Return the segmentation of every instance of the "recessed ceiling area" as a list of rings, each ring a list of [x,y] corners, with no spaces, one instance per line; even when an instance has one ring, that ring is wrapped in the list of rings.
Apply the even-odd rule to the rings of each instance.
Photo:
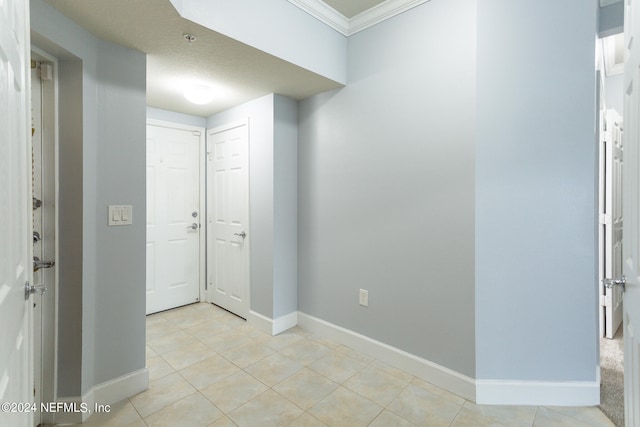
[[[256,98],[272,93],[284,95],[298,100],[342,86],[336,82],[182,18],[168,0],[44,0],[49,4],[99,38],[143,52],[147,54],[147,106],[203,117],[207,117]],[[217,92],[211,104],[201,105],[191,104],[183,95],[187,85],[202,84],[210,86]],[[196,41],[190,42],[185,39],[184,34],[196,35]]]

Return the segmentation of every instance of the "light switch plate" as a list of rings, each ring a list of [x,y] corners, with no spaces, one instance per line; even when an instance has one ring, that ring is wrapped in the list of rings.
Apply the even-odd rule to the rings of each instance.
[[[132,225],[132,205],[108,205],[108,226],[115,226]]]

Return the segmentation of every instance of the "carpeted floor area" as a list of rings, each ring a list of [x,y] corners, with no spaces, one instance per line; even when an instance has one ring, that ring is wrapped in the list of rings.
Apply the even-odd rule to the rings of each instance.
[[[611,420],[615,425],[620,427],[624,426],[624,400],[623,355],[623,329],[621,326],[613,339],[601,338],[601,401],[600,408]]]

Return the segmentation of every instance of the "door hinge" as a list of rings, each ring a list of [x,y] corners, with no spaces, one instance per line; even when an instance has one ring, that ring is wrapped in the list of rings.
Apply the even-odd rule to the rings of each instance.
[[[193,131],[193,135],[196,136],[201,136],[201,131]]]
[[[611,296],[604,295],[600,295],[600,306],[603,307],[607,307],[611,305]]]
[[[612,221],[611,220],[611,214],[602,213],[604,214],[600,214],[600,224],[603,225],[610,225]]]

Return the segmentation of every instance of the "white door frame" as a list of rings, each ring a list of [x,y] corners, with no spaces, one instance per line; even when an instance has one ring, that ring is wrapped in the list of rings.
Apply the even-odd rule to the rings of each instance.
[[[624,68],[624,111],[625,141],[623,183],[623,206],[625,225],[623,236],[623,268],[624,276],[620,278],[619,284],[626,275],[626,288],[623,299],[624,357],[624,382],[625,422],[626,426],[640,426],[640,336],[640,264],[640,195],[638,167],[640,163],[640,120],[638,116],[640,109],[640,46],[635,38],[640,38],[640,2],[636,0],[626,0],[624,7],[625,61]]]
[[[198,151],[199,161],[198,159],[199,169],[198,173],[199,179],[199,210],[200,214],[199,243],[199,277],[198,281],[199,297],[199,301],[204,301],[206,298],[206,205],[206,128],[202,127],[156,119],[148,118],[146,124],[155,126],[194,132],[199,132],[200,146]]]
[[[42,298],[43,305],[40,307],[43,314],[41,335],[42,333],[42,387],[40,391],[40,401],[45,402],[52,402],[57,401],[57,362],[58,324],[57,320],[58,306],[58,295],[59,273],[58,268],[54,268],[52,274],[54,283],[45,283],[49,298]],[[42,103],[48,105],[50,114],[44,117],[45,113],[43,108],[43,121],[48,127],[48,132],[44,133],[42,138],[52,146],[48,153],[54,157],[50,159],[53,167],[54,231],[55,236],[54,255],[53,259],[57,261],[59,252],[59,178],[58,174],[59,168],[58,106],[58,62],[57,58],[32,45],[31,50],[40,59],[53,65],[53,75],[52,84],[44,90]],[[36,418],[40,415],[42,423],[54,424],[54,414],[38,411]],[[34,339],[38,338],[34,334]]]
[[[206,132],[207,136],[212,133],[219,133],[243,126],[246,126],[247,132],[248,155],[247,200],[247,222],[246,227],[249,238],[245,239],[246,245],[246,257],[247,261],[245,267],[245,275],[247,283],[247,292],[246,299],[247,309],[246,318],[247,322],[251,313],[251,242],[252,239],[251,226],[251,138],[249,118],[234,121],[212,128],[208,128]],[[208,223],[209,213],[207,210],[206,215],[206,235],[208,240],[210,230]],[[206,299],[207,302],[214,303],[207,288]],[[209,261],[207,257],[206,262],[207,268],[206,275],[207,279],[209,274],[208,267]],[[206,168],[206,162],[208,154],[205,149],[205,170]],[[208,195],[208,188],[205,193]],[[206,281],[208,286],[208,280],[204,280]]]

